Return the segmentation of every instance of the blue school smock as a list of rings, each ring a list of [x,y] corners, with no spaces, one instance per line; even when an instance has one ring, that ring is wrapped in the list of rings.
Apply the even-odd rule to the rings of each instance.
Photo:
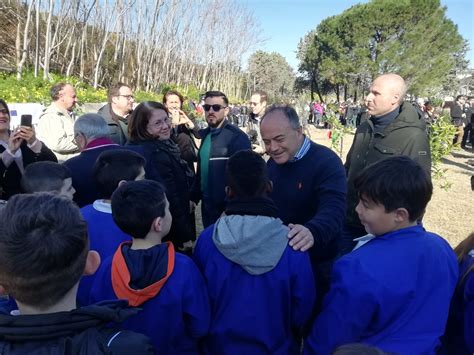
[[[88,226],[88,230],[90,249],[98,252],[102,261],[114,254],[120,244],[125,241],[130,241],[131,237],[122,231],[115,223],[113,219],[110,204],[105,203],[101,200],[97,200],[92,204],[88,205],[81,208],[81,213]],[[79,306],[88,306],[89,294],[96,275],[82,276],[79,286],[77,296],[77,302]]]
[[[439,338],[444,332],[448,314],[450,301],[458,278],[458,268],[455,254],[446,241],[437,235],[425,231],[422,226],[413,226],[378,236],[366,244],[341,258],[334,264],[331,289],[324,300],[322,312],[317,318],[305,343],[305,354],[331,354],[334,349],[341,345],[351,343],[364,343],[375,346],[385,351],[404,354],[434,354],[440,343]]]
[[[199,354],[198,341],[208,333],[210,318],[209,301],[204,281],[194,262],[187,256],[175,252],[171,242],[161,245],[167,248],[167,258],[164,275],[158,280],[141,289],[133,289],[129,284],[143,281],[132,279],[131,268],[136,276],[141,273],[144,277],[149,277],[150,265],[145,258],[150,258],[149,249],[135,252],[143,254],[143,258],[124,259],[125,248],[130,248],[130,242],[125,242],[120,245],[113,257],[107,258],[99,269],[90,294],[90,302],[94,303],[102,300],[117,299],[121,298],[129,300],[129,305],[141,308],[143,310],[122,323],[123,328],[147,335],[151,339],[157,354]],[[157,264],[159,269],[164,266]]]
[[[236,259],[241,259],[240,263],[245,263],[238,255],[233,263],[217,248],[213,240],[214,224],[203,231],[198,240],[194,254],[194,259],[206,281],[211,307],[211,324],[210,331],[204,342],[204,353],[233,355],[250,354],[299,354],[299,343],[295,336],[301,334],[301,328],[310,316],[315,300],[315,284],[308,252],[295,251],[287,245],[287,228],[281,237],[283,243],[281,256],[276,264],[269,267],[259,260],[249,261],[248,255],[255,251],[251,243],[255,243],[268,232],[268,227],[257,228],[261,216],[228,216],[219,219],[217,223],[234,218],[255,218],[245,229],[239,221],[234,228],[249,238],[247,243],[243,241],[226,248],[231,253],[241,248],[242,258],[247,258],[246,266],[238,264]],[[247,270],[272,267],[274,268],[258,274],[252,274]],[[265,245],[260,245],[260,251],[254,254],[265,258]],[[231,236],[234,241],[242,236]]]

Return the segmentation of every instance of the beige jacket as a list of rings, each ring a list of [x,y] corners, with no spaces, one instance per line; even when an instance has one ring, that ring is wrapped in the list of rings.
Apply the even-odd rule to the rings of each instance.
[[[57,107],[53,102],[50,106],[48,106],[40,117],[37,128],[37,135],[38,139],[44,142],[54,153],[60,162],[64,161],[78,154],[78,148],[74,142],[74,119],[67,111]]]

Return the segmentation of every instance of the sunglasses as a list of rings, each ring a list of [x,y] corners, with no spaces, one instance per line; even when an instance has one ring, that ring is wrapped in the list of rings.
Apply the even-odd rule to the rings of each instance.
[[[207,113],[212,108],[214,112],[217,112],[224,108],[228,107],[227,106],[223,106],[218,104],[208,105],[210,104],[205,104],[204,103],[203,108]]]

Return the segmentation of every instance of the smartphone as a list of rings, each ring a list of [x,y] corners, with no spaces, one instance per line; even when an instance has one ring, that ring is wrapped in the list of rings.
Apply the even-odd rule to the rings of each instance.
[[[27,115],[21,115],[21,121],[20,125],[22,126],[26,126],[31,127],[32,125],[32,115],[31,115],[25,114]]]

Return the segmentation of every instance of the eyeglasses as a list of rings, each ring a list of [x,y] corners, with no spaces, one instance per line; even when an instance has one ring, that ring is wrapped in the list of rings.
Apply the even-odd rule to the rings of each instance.
[[[4,109],[0,109],[0,113],[7,114],[8,114],[8,111],[5,107]]]
[[[223,106],[218,104],[208,105],[210,104],[205,104],[204,103],[203,108],[207,113],[212,108],[214,112],[217,112],[224,108],[228,107],[227,106]]]
[[[171,121],[169,117],[164,118],[163,120],[159,120],[154,123],[155,126],[159,126],[168,125],[170,122]]]
[[[130,100],[134,99],[134,96],[132,95],[116,95],[119,96],[124,97],[128,100]]]
[[[256,106],[259,104],[255,102],[250,102],[250,106]]]

